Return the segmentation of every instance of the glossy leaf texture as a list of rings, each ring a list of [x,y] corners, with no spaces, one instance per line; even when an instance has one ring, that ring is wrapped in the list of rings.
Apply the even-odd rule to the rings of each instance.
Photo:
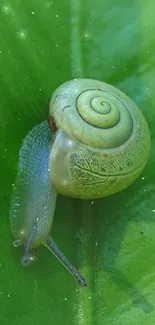
[[[52,324],[77,325],[154,325],[155,313],[155,173],[154,165],[155,153],[154,109],[155,101],[154,83],[155,67],[154,63],[155,53],[155,44],[154,35],[155,25],[153,0],[146,1],[142,0],[111,1],[95,0],[67,0],[61,1],[39,0],[1,0],[0,7],[0,123],[1,181],[0,200],[1,204],[0,247],[0,321],[2,325]],[[23,248],[13,248],[9,224],[9,204],[18,164],[18,153],[23,139],[31,128],[47,118],[48,101],[55,88],[65,81],[78,77],[93,78],[105,81],[121,89],[138,104],[147,120],[150,128],[152,143],[150,158],[145,169],[136,182],[123,192],[104,199],[89,201],[75,200],[59,195],[52,232],[53,238],[66,255],[87,279],[88,285],[86,289],[79,288],[73,278],[47,249],[42,247],[38,250],[36,262],[28,268],[23,268],[20,264]]]

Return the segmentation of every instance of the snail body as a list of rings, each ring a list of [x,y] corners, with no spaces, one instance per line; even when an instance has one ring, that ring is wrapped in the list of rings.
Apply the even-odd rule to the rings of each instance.
[[[39,125],[33,128],[26,137],[20,150],[19,157],[19,162],[17,175],[13,192],[10,213],[10,219],[11,231],[14,238],[13,244],[15,248],[21,245],[25,245],[25,250],[24,255],[21,261],[22,265],[29,265],[34,258],[33,250],[40,245],[46,246],[65,266],[76,278],[80,286],[86,286],[86,282],[83,278],[68,260],[60,251],[50,235],[56,203],[57,193],[50,181],[49,174],[49,158],[51,143],[51,137],[49,125],[46,120]]]
[[[24,243],[30,234],[33,227],[37,222],[38,228],[35,238],[35,246],[37,246],[47,238],[47,235],[52,225],[54,212],[53,207],[55,206],[57,193],[50,183],[48,172],[49,150],[50,132],[47,121],[45,121],[31,130],[26,137],[20,150],[19,159],[18,171],[13,194],[11,210],[11,228],[13,236],[18,240],[20,239],[21,243]],[[52,206],[49,202],[52,201]],[[50,218],[47,216],[50,215]]]
[[[119,90],[114,87],[103,82],[89,79],[76,79],[65,83],[56,89],[52,96],[49,106],[49,119],[51,131],[47,121],[42,123],[29,132],[20,151],[17,178],[13,194],[10,217],[12,233],[15,239],[14,246],[25,244],[25,254],[22,260],[23,264],[28,264],[32,258],[31,249],[41,244],[49,248],[77,279],[81,286],[87,285],[85,281],[60,251],[50,236],[56,203],[57,193],[72,197],[85,199],[90,198],[98,198],[111,195],[124,189],[132,183],[141,173],[147,161],[150,150],[150,135],[148,126],[140,110],[135,103]]]

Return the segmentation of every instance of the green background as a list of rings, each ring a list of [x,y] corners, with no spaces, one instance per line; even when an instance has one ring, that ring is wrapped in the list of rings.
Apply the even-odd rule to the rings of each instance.
[[[1,0],[0,5],[0,150],[1,154],[0,207],[1,230],[0,235],[0,325],[46,325],[50,324],[77,325],[120,325],[155,324],[155,176],[154,162],[155,154],[154,143],[155,139],[154,122],[155,114],[154,107],[155,41],[154,37],[155,25],[154,13],[155,9],[154,1],[134,0],[85,1],[75,0],[56,1],[34,0],[19,0],[5,1]],[[16,249],[12,247],[12,239],[9,226],[9,203],[18,163],[18,153],[23,139],[31,128],[46,119],[48,103],[53,90],[63,82],[76,77],[87,77],[103,80],[121,89],[139,105],[149,124],[152,141],[152,148],[148,164],[139,179],[125,191],[110,197],[94,201],[75,200],[59,195],[52,232],[54,239],[66,255],[88,280],[88,288],[79,289],[76,282],[51,253],[45,247],[40,247],[36,263],[28,268],[21,267],[20,262],[24,247]]]

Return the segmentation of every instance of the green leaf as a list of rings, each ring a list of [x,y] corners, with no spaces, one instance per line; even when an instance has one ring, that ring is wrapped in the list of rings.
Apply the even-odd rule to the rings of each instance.
[[[154,1],[148,1],[105,1],[101,0],[93,1],[68,0],[62,1],[13,0],[7,1],[1,0],[0,9],[0,138],[1,160],[1,187],[0,196],[1,200],[0,271],[0,324],[5,325],[25,325],[29,324],[40,325],[56,324],[73,325],[140,325],[154,325],[155,313],[155,261],[154,257],[155,237],[155,188],[154,179],[155,175],[154,162],[155,155],[154,142],[155,137],[154,120],[155,116],[154,105],[155,46],[154,37],[155,22],[154,17]],[[31,128],[47,118],[48,104],[52,92],[63,82],[76,77],[85,77],[103,80],[121,89],[138,104],[147,120],[150,128],[152,140],[152,149],[148,163],[143,173],[136,182],[123,192],[104,199],[89,201],[75,200],[59,195],[52,232],[54,239],[65,254],[87,279],[88,284],[87,288],[81,289],[72,277],[46,248],[40,247],[37,256],[37,261],[30,268],[23,268],[20,264],[23,248],[13,249],[9,223],[9,203],[18,163],[18,153],[23,139]]]

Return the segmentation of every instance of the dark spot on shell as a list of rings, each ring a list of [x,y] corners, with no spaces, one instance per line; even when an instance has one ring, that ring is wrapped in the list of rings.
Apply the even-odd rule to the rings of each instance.
[[[129,160],[127,163],[128,168],[129,167],[133,166],[132,165],[132,164]]]
[[[52,106],[55,104],[56,100],[58,97],[58,95],[56,95],[53,100]]]
[[[49,114],[48,118],[49,120],[50,127],[53,133],[55,133],[57,129],[56,126],[55,122],[54,117]]]
[[[68,106],[63,107],[62,111],[64,112],[66,109],[67,108],[71,107],[71,105],[66,105]]]
[[[114,185],[116,182],[116,180],[114,179],[112,179],[108,182],[112,185]]]

